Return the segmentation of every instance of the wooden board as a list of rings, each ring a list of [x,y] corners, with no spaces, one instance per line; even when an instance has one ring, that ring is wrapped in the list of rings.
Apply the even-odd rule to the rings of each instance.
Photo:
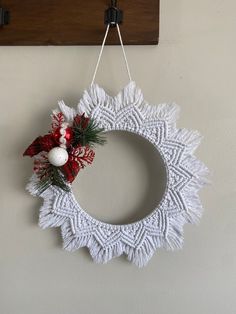
[[[0,27],[0,45],[100,45],[104,35],[105,26],[104,23],[104,11],[110,6],[110,1],[100,0],[0,0],[0,6],[10,11],[10,24]],[[134,45],[158,44],[159,26],[159,0],[118,0],[117,5],[123,12],[124,17],[123,22],[120,26],[123,38],[125,44]],[[117,33],[115,29],[111,29],[108,37],[107,44],[115,45],[119,43]]]

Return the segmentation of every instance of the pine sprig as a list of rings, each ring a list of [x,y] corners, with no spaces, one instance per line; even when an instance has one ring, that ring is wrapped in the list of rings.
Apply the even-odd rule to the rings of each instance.
[[[106,139],[105,138],[102,134],[104,130],[104,129],[98,127],[96,123],[95,123],[93,119],[89,119],[82,116],[81,117],[81,118],[74,121],[73,129],[74,135],[74,140],[72,145],[76,147],[79,143],[83,146],[88,146],[92,147],[96,144],[100,145],[104,145],[106,143]]]
[[[37,189],[41,195],[42,191],[43,192],[52,185],[58,186],[59,187],[64,190],[64,191],[69,192],[70,190],[69,186],[67,185],[64,177],[59,168],[52,165],[50,165],[50,166],[44,174],[37,183]]]
[[[52,166],[52,185],[55,185],[59,187],[67,192],[71,191],[70,190],[70,189],[66,183],[64,176],[61,172],[58,167]]]

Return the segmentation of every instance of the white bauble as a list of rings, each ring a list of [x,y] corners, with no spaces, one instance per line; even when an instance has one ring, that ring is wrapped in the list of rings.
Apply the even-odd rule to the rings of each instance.
[[[51,164],[58,167],[63,166],[68,160],[68,153],[65,148],[60,147],[56,147],[52,149],[51,149],[48,154],[48,159]]]

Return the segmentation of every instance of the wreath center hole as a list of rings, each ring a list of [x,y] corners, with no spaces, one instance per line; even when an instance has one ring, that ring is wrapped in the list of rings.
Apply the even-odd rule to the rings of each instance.
[[[95,158],[93,164],[81,170],[73,187],[74,194],[79,203],[86,212],[95,218],[106,223],[119,224],[133,223],[149,215],[158,205],[162,199],[165,191],[167,180],[164,162],[160,154],[152,144],[140,136],[126,131],[114,131],[106,133],[107,143],[103,146],[96,146],[95,151]]]

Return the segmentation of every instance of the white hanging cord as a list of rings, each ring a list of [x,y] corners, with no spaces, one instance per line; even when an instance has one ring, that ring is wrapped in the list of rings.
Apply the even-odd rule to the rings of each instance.
[[[93,85],[97,72],[100,62],[103,51],[107,37],[110,28],[110,24],[108,24],[106,30],[102,44],[98,58],[95,69],[92,80],[91,85]],[[123,43],[121,34],[120,29],[118,24],[116,24],[117,29],[120,42],[123,54],[125,61],[127,71],[129,78],[130,81],[132,81],[132,80],[129,67],[128,62],[125,51]]]
[[[94,73],[92,80],[91,85],[93,85],[96,75],[100,61],[104,47],[108,33],[109,32],[110,24],[108,24],[106,30],[102,44],[98,58]]]
[[[116,24],[117,29],[119,37],[119,38],[121,45],[122,50],[124,57],[127,71],[129,78],[130,81],[132,81],[131,74],[130,75],[130,70],[127,58],[124,47],[122,38],[119,26],[120,25]]]

